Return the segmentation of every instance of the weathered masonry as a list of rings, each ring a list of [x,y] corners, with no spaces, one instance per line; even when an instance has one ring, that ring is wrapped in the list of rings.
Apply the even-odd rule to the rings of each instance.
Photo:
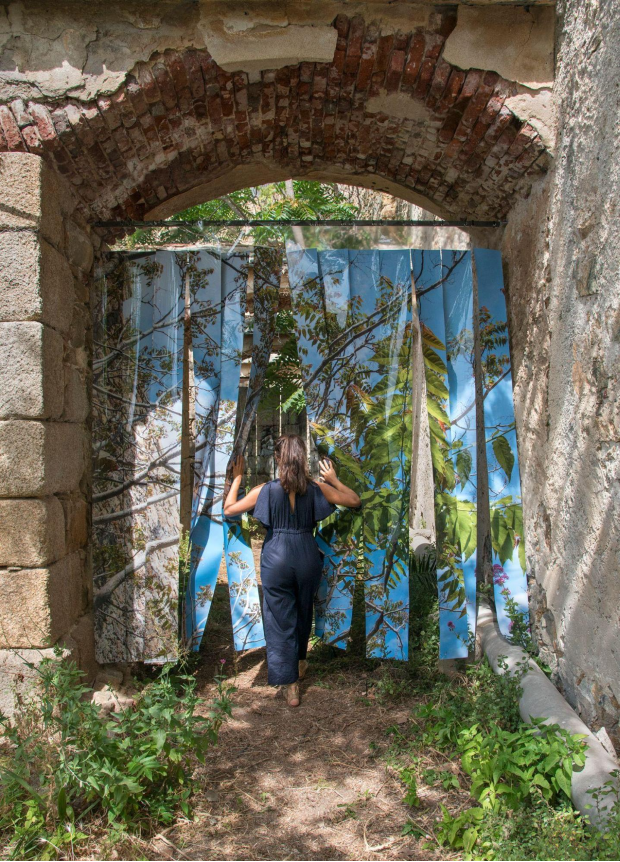
[[[15,653],[65,643],[88,672],[93,670],[89,533],[90,293],[94,261],[111,237],[92,226],[101,219],[165,218],[184,207],[245,186],[291,177],[346,182],[388,191],[445,217],[507,218],[508,226],[485,240],[502,249],[506,267],[529,566],[536,635],[562,689],[587,720],[617,734],[620,711],[620,400],[620,309],[617,229],[619,210],[618,113],[620,10],[611,0],[564,0],[554,4],[404,2],[171,0],[45,3],[4,2],[0,11],[0,563],[0,629],[5,695],[24,670]]]

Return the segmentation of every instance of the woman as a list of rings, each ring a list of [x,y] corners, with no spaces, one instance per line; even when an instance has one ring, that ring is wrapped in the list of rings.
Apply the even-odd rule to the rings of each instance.
[[[304,676],[307,668],[306,655],[311,628],[314,597],[319,585],[323,565],[322,557],[313,535],[315,524],[335,511],[335,506],[358,507],[361,502],[357,494],[338,480],[331,460],[320,461],[321,485],[310,480],[306,448],[303,439],[296,435],[286,435],[279,438],[274,446],[279,479],[256,487],[239,500],[238,495],[244,471],[244,458],[238,457],[233,468],[233,481],[224,506],[224,515],[230,516],[253,510],[253,514],[268,531],[261,554],[261,579],[263,590],[263,616],[267,650],[268,682],[272,685],[285,685],[288,706],[297,707],[300,701],[298,680]]]

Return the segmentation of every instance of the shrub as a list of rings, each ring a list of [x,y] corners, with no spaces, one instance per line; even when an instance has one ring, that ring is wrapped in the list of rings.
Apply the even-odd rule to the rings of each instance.
[[[4,790],[0,802],[0,829],[9,859],[53,859],[68,845],[86,839],[83,831],[94,818],[106,817],[108,822],[130,830],[148,828],[150,823],[170,823],[179,809],[188,816],[193,788],[193,769],[196,761],[203,761],[206,749],[217,741],[218,729],[231,711],[231,688],[220,678],[217,696],[207,716],[197,715],[198,699],[195,680],[188,676],[174,676],[168,668],[138,695],[135,708],[103,717],[88,698],[89,691],[80,681],[80,672],[73,663],[48,658],[40,664],[40,698],[20,702],[12,722],[0,716],[5,736],[0,752],[0,776]]]

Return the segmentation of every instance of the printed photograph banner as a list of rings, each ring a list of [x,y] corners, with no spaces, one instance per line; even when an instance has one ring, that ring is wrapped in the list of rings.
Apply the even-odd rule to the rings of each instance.
[[[499,252],[477,248],[473,254],[468,251],[413,251],[414,279],[421,323],[433,468],[434,472],[440,621],[440,659],[467,657],[470,640],[475,633],[476,593],[477,491],[476,436],[485,432],[488,472],[495,600],[501,632],[509,635],[511,624],[508,614],[520,613],[527,618],[527,589],[523,540],[523,524],[505,303]],[[473,326],[474,276],[477,280],[481,348],[484,428],[476,428]]]
[[[249,259],[248,252],[229,255],[203,250],[187,253],[191,304],[192,345],[194,361],[196,447],[194,493],[192,512],[190,573],[185,606],[186,639],[192,650],[199,649],[211,606],[225,545],[235,648],[242,649],[264,644],[254,563],[243,554],[243,543],[228,540],[228,527],[223,518],[223,498],[227,470],[234,444],[243,342]]]
[[[453,449],[450,425],[450,376],[454,393],[458,396],[458,382],[452,369],[450,375],[447,345],[446,316],[444,309],[444,283],[452,278],[454,269],[464,262],[457,257],[456,265],[452,252],[446,259],[443,252],[414,250],[412,254],[414,283],[421,329],[435,495],[435,515],[437,535],[437,571],[439,606],[440,646],[440,659],[446,659],[466,656],[468,639],[466,594],[460,534],[461,529],[465,540],[472,536],[472,518],[460,513],[458,491],[459,482],[456,464],[458,455]],[[459,464],[463,478],[467,473],[467,465],[461,456]]]
[[[344,510],[321,525],[317,541],[325,555],[325,572],[318,599],[316,631],[329,642],[345,646],[350,633],[353,594],[356,575],[363,579],[365,591],[367,651],[369,655],[403,659],[407,657],[408,625],[408,519],[411,443],[411,264],[408,250],[304,250],[292,244],[287,246],[291,289],[307,408],[318,453],[332,458],[343,481],[359,491],[362,502],[362,513]]]
[[[93,556],[96,657],[100,663],[140,661],[162,662],[176,657],[178,642],[178,566],[183,327],[183,290],[171,253],[163,252],[110,255],[98,280],[99,290],[93,310]]]
[[[281,250],[267,247],[257,247],[254,252],[252,264],[253,281],[252,302],[252,346],[250,376],[246,398],[238,432],[233,441],[230,458],[245,452],[251,427],[255,419],[275,336],[282,262]],[[248,519],[248,515],[224,519],[224,550],[227,568],[235,649],[240,651],[265,645],[262,617]]]
[[[454,509],[447,518],[448,531],[445,538],[456,546],[459,576],[461,572],[465,591],[466,615],[453,622],[454,627],[451,631],[459,648],[459,654],[450,658],[466,657],[476,628],[477,499],[478,489],[477,473],[475,375],[473,317],[473,286],[471,253],[460,251],[442,251],[442,268],[446,274],[442,284],[445,327],[449,398],[449,426],[447,430],[449,446],[455,474],[455,485],[452,498]]]
[[[508,613],[519,613],[526,621],[528,616],[528,602],[522,500],[518,458],[506,306],[500,251],[476,249],[474,255],[477,275],[485,424],[493,557],[494,594],[499,627],[503,635],[509,635],[512,625]]]
[[[223,518],[223,501],[231,460],[235,453],[243,453],[256,412],[274,337],[282,256],[272,249],[257,248],[253,259],[253,333],[252,362],[248,392],[239,428],[236,435],[240,377],[250,259],[247,253],[221,254],[202,251],[192,259],[190,274],[192,334],[194,363],[196,430],[196,453],[190,575],[186,597],[185,628],[187,641],[193,650],[199,649],[213,598],[223,550],[228,579],[235,650],[240,651],[265,645],[258,587],[247,518]]]
[[[326,348],[332,343],[338,348],[351,322],[348,253],[335,250],[322,254],[322,275],[319,271],[319,254],[315,249],[305,250],[292,245],[287,247],[289,276],[308,419],[318,453],[332,459],[343,482],[357,488],[363,480],[348,416],[342,406],[345,386],[337,373],[343,360],[337,354],[331,362]],[[317,542],[324,557],[324,570],[316,601],[315,618],[315,634],[331,644],[345,647],[350,634],[361,525],[361,516],[351,510],[342,509],[321,525],[317,533]]]

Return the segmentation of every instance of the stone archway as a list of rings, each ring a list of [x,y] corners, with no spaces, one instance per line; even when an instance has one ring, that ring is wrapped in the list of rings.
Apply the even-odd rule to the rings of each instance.
[[[142,218],[176,210],[213,194],[213,181],[222,176],[226,188],[283,177],[343,178],[398,193],[437,212],[454,217],[503,218],[512,204],[549,165],[549,152],[536,126],[517,108],[522,79],[531,85],[533,64],[538,82],[550,83],[548,54],[552,32],[552,9],[512,10],[513,26],[535,31],[545,48],[525,49],[521,67],[502,64],[515,81],[495,71],[497,56],[485,63],[485,43],[479,47],[476,68],[466,67],[475,57],[473,39],[488,43],[501,38],[501,31],[487,25],[481,38],[478,18],[460,23],[453,7],[406,6],[397,19],[383,8],[373,20],[367,7],[328,18],[322,3],[303,24],[261,25],[259,16],[242,27],[235,21],[233,5],[226,18],[224,4],[219,4],[220,20],[210,20],[204,48],[165,49],[160,39],[153,57],[127,68],[113,91],[83,73],[80,87],[67,88],[57,99],[40,98],[41,71],[35,99],[13,98],[0,112],[0,149],[39,153],[73,186],[83,212],[103,218]],[[307,56],[309,60],[292,64],[290,58]],[[139,44],[129,46],[139,55]],[[14,91],[28,89],[25,82]]]
[[[88,529],[89,309],[92,263],[111,235],[93,227],[98,220],[162,218],[188,206],[248,185],[293,177],[348,182],[390,192],[443,216],[509,219],[501,241],[506,263],[530,566],[534,575],[537,634],[573,702],[599,721],[616,721],[620,691],[613,654],[618,642],[613,617],[613,584],[596,573],[614,568],[614,499],[610,484],[619,417],[608,392],[618,379],[613,350],[617,301],[608,298],[616,267],[605,246],[607,217],[598,218],[617,185],[613,133],[598,86],[612,87],[619,60],[605,46],[591,51],[583,34],[596,35],[576,0],[566,0],[555,46],[553,5],[350,2],[331,0],[303,3],[161,0],[146,12],[141,2],[8,4],[2,14],[0,73],[0,325],[2,332],[0,420],[0,631],[7,673],[22,673],[9,648],[43,648],[63,638],[84,666],[93,669]],[[599,631],[601,650],[591,655],[576,629]],[[574,158],[576,148],[606,173],[606,184]],[[554,49],[557,55],[557,92],[551,100]],[[555,162],[552,107],[559,111]],[[575,218],[579,230],[566,229],[563,220]],[[570,437],[566,428],[581,428],[581,436]]]

